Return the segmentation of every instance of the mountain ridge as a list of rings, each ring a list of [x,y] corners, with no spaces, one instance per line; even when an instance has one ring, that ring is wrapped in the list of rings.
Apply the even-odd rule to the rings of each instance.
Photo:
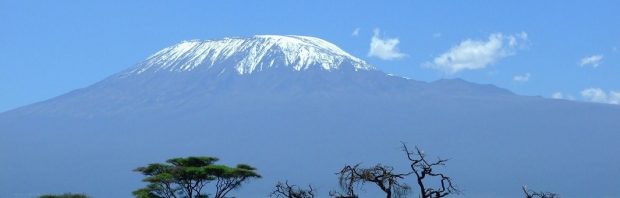
[[[171,108],[179,104],[177,100],[191,100],[197,97],[217,97],[218,94],[229,93],[262,95],[283,92],[290,94],[308,94],[329,90],[360,94],[380,94],[392,90],[402,97],[420,97],[420,94],[439,94],[451,92],[455,95],[498,94],[513,94],[509,91],[498,87],[467,82],[461,79],[443,80],[428,83],[386,74],[360,59],[349,54],[330,42],[314,37],[290,35],[283,36],[275,35],[258,35],[250,37],[242,37],[207,40],[196,40],[184,41],[160,50],[134,66],[110,76],[90,86],[72,91],[54,98],[5,112],[24,115],[29,113],[46,112],[55,115],[71,114],[78,115],[93,116],[115,112],[120,115],[124,113],[131,114],[148,109],[152,109],[152,105],[161,105]],[[86,105],[81,108],[75,108],[75,102]],[[249,60],[253,66],[245,67]],[[343,93],[331,93],[338,96]]]
[[[344,164],[361,163],[369,164],[380,163],[400,167],[407,164],[398,145],[403,141],[417,145],[439,156],[451,158],[446,171],[468,193],[463,197],[522,197],[519,187],[526,184],[577,197],[603,197],[620,194],[619,172],[620,160],[616,155],[620,150],[617,141],[620,137],[619,106],[585,103],[518,95],[496,86],[472,83],[458,78],[424,82],[389,75],[375,69],[358,70],[351,64],[343,64],[328,71],[319,64],[308,65],[307,69],[294,70],[295,63],[283,61],[267,69],[240,74],[235,70],[219,75],[222,68],[234,68],[241,57],[206,69],[210,64],[200,65],[189,71],[164,70],[143,72],[138,75],[123,75],[140,65],[110,76],[94,84],[48,100],[0,113],[0,197],[14,198],[60,191],[85,192],[96,197],[130,197],[133,190],[144,186],[139,175],[130,171],[136,167],[176,157],[192,155],[210,155],[237,162],[245,162],[257,167],[264,179],[251,182],[234,196],[254,197],[268,193],[279,179],[299,184],[310,183],[324,194],[338,186],[334,173]],[[379,196],[372,189],[368,188],[368,196]],[[595,188],[608,189],[594,192],[581,190]],[[181,61],[172,66],[182,68],[185,62]]]

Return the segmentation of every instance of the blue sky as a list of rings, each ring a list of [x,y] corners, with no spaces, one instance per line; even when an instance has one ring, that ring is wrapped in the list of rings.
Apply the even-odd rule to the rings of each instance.
[[[73,1],[42,1],[0,0],[0,112],[54,97],[72,90],[87,86],[135,64],[162,48],[188,39],[215,39],[230,36],[249,36],[257,34],[294,34],[320,37],[365,60],[386,72],[424,81],[431,81],[443,78],[460,78],[479,83],[491,83],[523,95],[536,95],[606,103],[620,103],[620,2],[612,0],[568,1],[442,1],[342,1],[324,0],[302,1]]]

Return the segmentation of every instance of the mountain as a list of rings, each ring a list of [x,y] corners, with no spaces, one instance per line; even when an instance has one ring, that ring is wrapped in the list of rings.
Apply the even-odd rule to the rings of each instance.
[[[182,72],[197,70],[209,70],[220,75],[230,72],[242,75],[282,67],[286,67],[298,71],[302,71],[314,69],[320,69],[328,71],[342,69],[369,70],[374,68],[362,60],[353,56],[342,50],[335,45],[324,40],[312,37],[299,36],[259,35],[251,38],[227,38],[219,40],[209,40],[205,41],[195,40],[182,42],[174,46],[166,48],[153,55],[133,69],[122,74],[129,75],[137,75],[147,72],[169,71]]]
[[[459,79],[445,79],[432,82],[423,82],[386,74],[328,42],[318,38],[302,36],[259,35],[254,37],[185,41],[160,51],[135,66],[87,87],[45,101],[0,113],[0,197],[31,197],[39,193],[60,192],[85,192],[96,197],[130,197],[132,190],[142,186],[140,175],[130,171],[136,167],[178,156],[201,155],[217,156],[230,165],[241,162],[255,165],[264,178],[250,183],[235,195],[241,197],[265,197],[277,180],[287,180],[297,184],[314,184],[322,195],[337,188],[336,172],[345,164],[361,163],[369,165],[381,162],[406,172],[407,161],[399,147],[401,141],[420,146],[430,155],[451,158],[446,169],[465,193],[464,197],[521,197],[520,185],[528,184],[531,188],[558,192],[567,197],[620,197],[620,161],[619,106],[576,102],[518,95],[496,86],[472,83]],[[377,193],[369,185],[368,194]]]

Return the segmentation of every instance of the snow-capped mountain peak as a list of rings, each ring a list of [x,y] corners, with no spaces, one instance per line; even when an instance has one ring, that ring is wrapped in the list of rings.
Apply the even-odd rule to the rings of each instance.
[[[272,68],[289,67],[296,71],[302,71],[312,69],[320,69],[328,71],[337,70],[346,67],[350,67],[354,70],[374,70],[372,66],[360,59],[351,55],[330,42],[315,37],[288,35],[257,35],[252,37],[242,38],[227,38],[216,40],[195,40],[185,41],[157,52],[125,74],[132,75],[145,73],[166,71],[175,72],[183,72],[201,69],[216,70],[220,73],[233,71],[239,74],[247,74]]]

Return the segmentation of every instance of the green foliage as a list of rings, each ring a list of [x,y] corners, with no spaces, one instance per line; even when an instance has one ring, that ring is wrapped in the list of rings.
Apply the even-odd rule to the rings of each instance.
[[[233,175],[240,176],[248,177],[252,177],[261,178],[261,176],[255,172],[256,170],[256,168],[246,164],[238,164],[234,170],[233,168]]]
[[[164,198],[168,196],[159,196],[162,195],[166,195],[167,189],[155,183],[150,183],[147,187],[143,188],[137,190],[132,193],[135,197],[140,198]]]
[[[261,176],[257,173],[255,168],[245,164],[240,164],[233,168],[225,165],[213,164],[219,160],[214,157],[192,157],[183,158],[175,158],[167,160],[165,164],[157,163],[147,165],[149,166],[136,168],[134,171],[142,173],[145,177],[142,181],[150,183],[145,187],[132,192],[134,196],[140,198],[166,198],[189,197],[209,197],[203,192],[203,188],[212,181],[217,181],[215,185],[216,189],[215,196],[217,198],[223,197],[232,190],[237,189],[244,182],[251,178],[260,178]]]
[[[175,158],[167,160],[167,162],[175,166],[192,167],[201,167],[210,165],[219,160],[218,158],[212,157],[201,157],[189,156],[191,157],[183,158]]]
[[[220,165],[212,166],[210,170],[212,174],[214,174],[217,179],[216,188],[215,198],[222,198],[226,196],[226,194],[235,189],[240,188],[241,184],[251,178],[262,178],[259,174],[255,172],[255,168],[248,165],[243,164],[239,164],[234,168],[229,167]]]
[[[140,198],[164,198],[156,193],[153,193],[159,191],[162,189],[151,188],[150,186],[152,185],[149,185],[149,187],[142,188],[137,190],[132,193],[135,197]]]
[[[84,194],[80,194],[64,193],[66,194],[58,195],[44,195],[38,197],[40,198],[90,198],[86,195]]]

